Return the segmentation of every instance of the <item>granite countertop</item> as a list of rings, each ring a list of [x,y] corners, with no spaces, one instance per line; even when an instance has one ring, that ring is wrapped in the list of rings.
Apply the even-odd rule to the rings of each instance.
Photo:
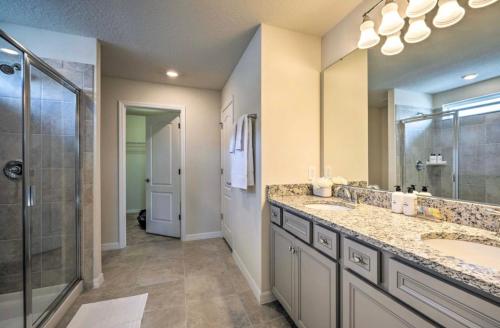
[[[362,204],[358,204],[355,209],[346,211],[336,212],[306,208],[305,204],[316,203],[329,203],[342,201],[335,198],[322,198],[310,195],[281,196],[269,195],[270,203],[289,209],[322,225],[328,226],[349,236],[353,236],[365,242],[383,250],[397,255],[418,265],[424,267],[496,298],[500,298],[500,271],[492,268],[488,268],[468,263],[454,257],[447,256],[432,248],[423,242],[424,239],[438,238],[477,241],[486,244],[500,246],[500,236],[490,231],[448,222],[439,222],[392,213],[389,209]]]

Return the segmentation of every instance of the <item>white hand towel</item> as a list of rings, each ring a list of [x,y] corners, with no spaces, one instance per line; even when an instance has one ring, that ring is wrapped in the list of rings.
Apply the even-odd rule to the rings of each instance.
[[[231,134],[229,142],[229,153],[233,153],[235,152],[236,138],[237,125],[236,123],[231,127],[232,129]]]
[[[242,150],[238,150],[238,140],[237,138],[235,152],[231,154],[231,181],[232,187],[239,188],[245,190],[250,186],[253,186],[255,182],[254,175],[253,150],[253,128],[251,118],[244,114],[242,122],[242,128],[244,132],[242,140]],[[239,122],[241,118],[237,121]]]
[[[236,132],[235,146],[235,150],[240,150],[240,151],[244,149],[244,145],[245,125],[245,119],[247,115],[243,115],[238,119],[237,123]]]

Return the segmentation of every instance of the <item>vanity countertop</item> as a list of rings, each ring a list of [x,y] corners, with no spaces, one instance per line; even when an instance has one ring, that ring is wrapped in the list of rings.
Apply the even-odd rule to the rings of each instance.
[[[313,209],[304,205],[314,203],[327,203],[341,200],[334,198],[322,198],[310,195],[281,196],[269,195],[269,202],[282,207],[312,220],[324,226],[328,226],[346,235],[355,237],[369,244],[445,276],[496,298],[500,298],[500,271],[464,262],[457,258],[445,255],[425,244],[422,240],[434,238],[455,239],[474,241],[480,241],[486,244],[500,246],[500,237],[494,232],[448,222],[439,222],[392,213],[389,209],[362,204],[358,204],[354,210],[336,212]]]

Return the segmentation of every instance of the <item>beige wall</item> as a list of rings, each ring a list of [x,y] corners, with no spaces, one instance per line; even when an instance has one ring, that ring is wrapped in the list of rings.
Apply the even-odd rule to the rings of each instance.
[[[254,291],[259,290],[261,286],[261,205],[262,201],[261,156],[261,124],[262,120],[261,111],[261,29],[259,28],[253,37],[225,85],[222,91],[222,102],[224,106],[234,98],[233,115],[235,122],[242,114],[255,113],[259,116],[255,124],[255,145],[254,149],[255,155],[255,188],[245,191],[232,188],[229,210],[230,220],[232,227],[233,253],[240,267],[250,281],[251,286]]]
[[[388,122],[387,115],[387,107],[382,108],[369,108],[368,113],[369,120],[368,127],[368,140],[369,150],[368,154],[369,162],[369,171],[368,178],[369,184],[376,185],[383,189],[388,190],[388,133],[387,126]]]
[[[186,109],[186,212],[186,231],[187,235],[209,232],[220,231],[220,197],[218,192],[214,194],[213,190],[219,190],[220,182],[220,133],[219,128],[220,92],[200,89],[170,86],[162,84],[150,83],[107,77],[102,78],[102,120],[101,131],[102,135],[101,152],[102,186],[102,243],[113,243],[118,241],[118,101],[124,101],[171,105],[183,105]]]
[[[321,52],[320,38],[262,24],[250,43],[223,89],[221,102],[225,104],[234,98],[234,119],[245,113],[257,113],[256,128],[255,166],[256,170],[256,185],[253,190],[245,191],[233,189],[230,210],[232,225],[233,255],[249,281],[255,296],[263,302],[271,298],[269,278],[269,227],[270,223],[265,198],[265,188],[268,184],[302,182],[307,181],[309,165],[319,169],[319,107]]]
[[[343,176],[349,180],[368,181],[368,70],[367,51],[355,51],[325,71],[323,77],[323,112],[322,129],[323,165],[325,169],[330,168],[332,176]]]
[[[308,181],[308,168],[313,167],[318,176],[320,167],[320,82],[321,60],[321,39],[317,37],[267,25],[262,25],[262,160],[262,174],[263,188],[269,184],[303,183]],[[269,273],[269,236],[270,228],[269,208],[265,205],[262,210],[262,290],[267,292],[270,288]],[[265,202],[265,194],[263,189],[263,202]]]

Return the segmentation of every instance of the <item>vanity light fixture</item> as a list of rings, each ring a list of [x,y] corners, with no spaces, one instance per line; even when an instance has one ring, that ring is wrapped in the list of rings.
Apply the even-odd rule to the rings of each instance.
[[[485,7],[490,5],[498,1],[499,0],[469,0],[468,3],[468,5],[472,8],[476,9]]]
[[[417,43],[422,41],[429,37],[431,33],[431,29],[426,25],[425,19],[425,15],[415,18],[409,18],[409,28],[404,36],[404,40],[408,43]]]
[[[402,29],[405,23],[404,19],[400,15],[398,11],[398,5],[392,0],[386,0],[384,7],[382,9],[382,21],[378,31],[379,35],[388,36],[394,34]]]
[[[7,54],[12,55],[19,55],[19,52],[16,51],[12,49],[6,48],[0,48],[0,51]]]
[[[463,80],[472,80],[478,77],[478,74],[476,73],[469,73],[471,74],[467,74],[463,76],[462,77]]]
[[[363,19],[363,22],[360,27],[361,34],[357,45],[359,49],[367,49],[372,47],[376,45],[380,42],[380,36],[376,32],[374,28],[374,23],[366,14]]]
[[[179,74],[177,71],[170,69],[166,71],[166,75],[170,78],[176,78],[180,75]]]
[[[404,48],[404,45],[400,38],[401,32],[399,31],[389,36],[388,36],[384,44],[381,49],[382,54],[389,56],[397,55],[398,54],[402,52]]]
[[[438,4],[439,8],[437,13],[433,20],[433,25],[438,28],[445,28],[453,25],[457,23],[464,17],[465,13],[465,9],[458,4],[457,0],[439,0]]]
[[[410,0],[408,6],[406,10],[406,15],[410,18],[416,18],[425,15],[434,9],[434,8],[439,0]]]

